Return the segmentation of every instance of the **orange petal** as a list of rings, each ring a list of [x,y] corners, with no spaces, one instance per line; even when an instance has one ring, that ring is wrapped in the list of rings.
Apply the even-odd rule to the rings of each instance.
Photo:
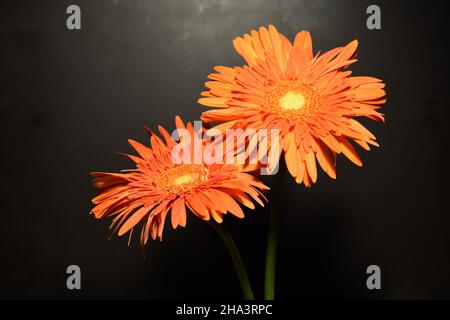
[[[340,146],[343,154],[356,165],[361,167],[363,165],[361,160],[358,154],[354,148],[346,138],[342,137],[337,137],[338,141],[340,142]]]
[[[305,31],[298,32],[294,40],[294,47],[298,48],[305,53],[308,60],[312,60],[313,56],[313,49],[311,36],[309,32]]]
[[[228,193],[235,199],[247,207],[251,209],[255,209],[255,205],[245,193],[239,190],[229,190]]]
[[[147,159],[151,157],[153,153],[151,149],[146,147],[140,143],[131,139],[128,140],[128,141],[139,154],[145,159]]]
[[[142,220],[143,217],[149,212],[149,208],[145,206],[143,207],[142,207],[132,214],[130,218],[126,220],[127,221],[123,224],[118,233],[118,236],[121,236],[127,232]]]
[[[237,217],[242,218],[244,218],[244,214],[241,208],[233,198],[225,192],[218,191],[216,191],[220,193],[221,199],[224,203],[226,206],[227,210]]]
[[[274,26],[273,25],[269,25],[269,31],[270,37],[273,47],[275,56],[282,73],[284,73],[286,67],[285,64],[286,64],[284,58],[282,50],[282,45],[280,36],[278,32]]]
[[[195,194],[196,193],[191,193],[186,199],[188,203],[193,211],[194,214],[205,220],[209,220],[209,215],[208,211],[206,207],[202,202]]]
[[[172,211],[171,218],[172,226],[175,230],[179,224],[181,219],[183,215],[186,216],[186,210],[183,198],[178,198],[180,199],[175,200],[172,206]]]
[[[210,213],[213,218],[217,223],[221,223],[223,222],[223,218],[222,213],[219,212],[213,209],[212,210],[211,208]]]
[[[299,163],[298,153],[294,138],[291,138],[289,144],[288,149],[285,153],[285,158],[287,167],[289,171],[294,178],[297,177],[298,161]]]
[[[308,172],[308,173],[311,178],[312,182],[316,183],[315,182],[317,181],[317,170],[315,156],[313,150],[311,150],[307,153],[306,158],[306,165]]]
[[[323,143],[318,143],[319,147],[316,154],[317,159],[321,167],[332,179],[336,179],[336,175],[335,162],[334,158],[329,150]]]

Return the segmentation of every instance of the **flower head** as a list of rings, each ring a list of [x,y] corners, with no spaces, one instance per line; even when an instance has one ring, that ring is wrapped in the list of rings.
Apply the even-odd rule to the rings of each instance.
[[[150,235],[155,240],[157,236],[161,240],[166,218],[170,211],[172,228],[186,225],[186,207],[195,215],[204,220],[212,218],[220,224],[223,219],[223,215],[229,212],[240,218],[245,217],[240,205],[255,209],[252,199],[263,206],[261,198],[265,199],[260,190],[268,190],[266,186],[249,174],[240,171],[238,166],[234,165],[188,161],[180,162],[182,157],[174,158],[174,148],[185,142],[180,140],[174,141],[167,131],[160,126],[159,131],[163,138],[150,131],[150,141],[151,147],[147,147],[136,141],[128,140],[139,155],[125,155],[135,162],[136,168],[116,173],[95,172],[90,174],[94,177],[93,184],[101,193],[91,201],[96,205],[92,211],[96,218],[114,217],[111,227],[121,236],[130,231],[130,237],[134,228],[141,224],[140,243],[146,245]],[[178,116],[176,122],[177,129],[184,129],[192,138],[196,133],[191,123],[185,125]],[[190,149],[192,153],[187,158],[192,161],[194,149]],[[201,140],[202,145],[207,145],[211,142]]]
[[[384,116],[377,111],[385,101],[384,85],[381,80],[372,77],[362,76],[351,77],[351,71],[345,71],[346,67],[355,62],[357,44],[356,40],[343,47],[339,47],[320,55],[313,55],[312,42],[309,32],[303,31],[298,33],[292,43],[271,25],[237,38],[233,42],[235,48],[248,64],[234,68],[219,66],[214,69],[218,72],[208,75],[211,80],[205,84],[209,89],[203,92],[199,103],[216,109],[203,112],[202,119],[209,122],[221,122],[220,129],[234,128],[251,129],[269,128],[279,129],[281,148],[289,171],[296,181],[309,186],[317,181],[317,170],[316,161],[331,178],[336,179],[335,160],[336,154],[343,154],[358,166],[362,166],[361,160],[350,140],[369,151],[371,146],[378,146],[375,136],[366,129],[355,117],[365,117],[384,122]]]

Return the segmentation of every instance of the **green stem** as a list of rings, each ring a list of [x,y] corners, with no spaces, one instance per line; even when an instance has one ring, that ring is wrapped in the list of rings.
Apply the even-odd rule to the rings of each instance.
[[[271,198],[271,204],[269,216],[268,233],[266,255],[265,284],[264,293],[265,300],[274,300],[275,296],[275,279],[276,263],[277,243],[280,220],[282,187],[286,168],[284,161],[280,161],[279,167],[279,171],[277,175],[275,185],[272,191]]]
[[[227,229],[222,223],[219,224],[210,220],[210,225],[215,229],[224,242],[227,248],[233,263],[235,269],[238,276],[241,287],[245,300],[254,300],[254,296],[243,261],[236,245],[231,235]]]

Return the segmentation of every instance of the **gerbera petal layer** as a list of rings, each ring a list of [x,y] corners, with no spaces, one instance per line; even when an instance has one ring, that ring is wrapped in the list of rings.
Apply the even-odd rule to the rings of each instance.
[[[375,136],[354,118],[363,117],[384,122],[384,115],[377,110],[385,103],[385,86],[382,80],[367,76],[351,76],[351,72],[346,69],[356,61],[357,40],[353,41],[346,45],[321,54],[314,55],[311,34],[306,31],[299,32],[292,43],[271,25],[237,38],[232,42],[236,50],[244,59],[247,64],[241,67],[216,67],[214,73],[207,76],[211,81],[206,82],[207,90],[202,93],[199,103],[214,109],[203,112],[202,119],[208,122],[217,122],[216,129],[278,129],[280,133],[280,141],[289,172],[299,182],[309,186],[317,180],[317,167],[322,168],[331,178],[336,179],[335,158],[336,154],[341,154],[360,167],[362,162],[353,144],[361,146],[365,150],[370,150],[370,146],[378,146]]]
[[[177,162],[173,160],[173,151],[175,147],[185,143],[181,136],[179,141],[174,141],[166,130],[161,125],[158,129],[163,139],[149,129],[150,137],[150,147],[133,140],[129,140],[130,145],[136,150],[137,155],[125,155],[135,162],[135,168],[118,173],[96,172],[90,173],[94,177],[93,184],[99,191],[99,195],[92,199],[94,206],[92,212],[96,218],[114,217],[111,227],[120,236],[130,233],[141,225],[140,243],[145,245],[150,237],[154,239],[162,237],[166,217],[170,213],[170,222],[173,228],[186,225],[186,207],[196,216],[204,220],[214,219],[221,224],[224,215],[228,212],[240,218],[244,216],[241,205],[254,209],[253,200],[263,205],[262,199],[265,199],[260,191],[269,189],[253,176],[241,171],[237,165],[214,163],[210,164],[193,162],[195,148],[187,149],[192,153],[187,155],[187,162]],[[199,133],[195,132],[191,123],[186,124],[177,116],[175,121],[177,129],[187,129],[192,140]],[[204,150],[211,142],[200,140]],[[201,133],[206,132],[203,128]]]

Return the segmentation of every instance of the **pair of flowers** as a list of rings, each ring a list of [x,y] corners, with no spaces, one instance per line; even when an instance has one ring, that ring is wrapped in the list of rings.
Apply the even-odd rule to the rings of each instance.
[[[297,183],[302,183],[308,187],[317,181],[319,165],[331,178],[336,179],[335,157],[341,153],[358,166],[363,166],[353,143],[367,150],[378,145],[375,136],[354,118],[365,117],[379,121],[385,121],[383,115],[377,111],[385,102],[384,85],[380,79],[364,76],[353,76],[346,68],[356,61],[357,40],[322,54],[313,54],[311,35],[305,31],[298,33],[292,43],[271,25],[234,39],[233,44],[246,63],[243,67],[231,67],[217,66],[205,84],[208,89],[201,93],[200,104],[213,108],[202,113],[202,121],[218,124],[213,128],[223,131],[230,129],[279,129],[280,158],[284,156],[287,169]],[[96,205],[92,211],[96,218],[114,217],[112,225],[119,236],[129,233],[131,239],[132,230],[140,227],[140,242],[144,247],[150,237],[162,239],[163,230],[169,214],[172,227],[186,226],[188,210],[203,220],[212,219],[221,224],[224,215],[228,212],[240,218],[245,217],[241,205],[253,209],[255,202],[263,206],[265,198],[263,192],[269,188],[245,170],[245,166],[228,164],[186,163],[174,163],[171,155],[173,148],[182,141],[174,141],[166,130],[159,125],[160,137],[150,130],[150,148],[132,140],[128,140],[139,155],[127,155],[135,164],[136,168],[118,173],[94,172],[94,184],[101,193],[91,201]],[[192,135],[196,134],[191,123],[186,124],[177,116],[175,120],[177,129],[185,129]]]

